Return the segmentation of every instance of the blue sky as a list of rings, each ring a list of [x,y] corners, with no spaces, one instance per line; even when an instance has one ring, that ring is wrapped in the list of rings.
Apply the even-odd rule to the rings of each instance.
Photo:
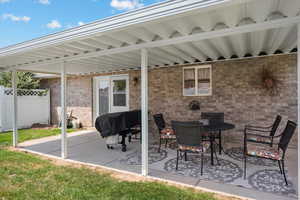
[[[158,0],[0,0],[0,48],[52,33],[60,31],[86,23],[110,16],[114,15],[158,2]]]

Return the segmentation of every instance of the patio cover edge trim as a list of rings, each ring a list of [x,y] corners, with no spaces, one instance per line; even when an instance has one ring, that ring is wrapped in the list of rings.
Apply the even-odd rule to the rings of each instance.
[[[89,36],[94,34],[116,29],[129,26],[130,25],[146,22],[168,16],[172,16],[177,14],[181,14],[185,12],[208,7],[221,4],[221,6],[225,6],[224,3],[228,2],[232,4],[242,2],[239,0],[204,0],[200,1],[194,0],[188,2],[183,0],[177,0],[176,2],[172,1],[163,2],[157,4],[129,12],[119,15],[111,17],[84,25],[71,29],[49,35],[18,44],[6,47],[0,49],[0,57],[17,53],[21,52],[35,48],[40,48],[46,46],[63,42],[67,40],[69,41],[80,37]],[[117,19],[120,22],[116,22]],[[253,1],[251,0],[245,0],[248,1]]]

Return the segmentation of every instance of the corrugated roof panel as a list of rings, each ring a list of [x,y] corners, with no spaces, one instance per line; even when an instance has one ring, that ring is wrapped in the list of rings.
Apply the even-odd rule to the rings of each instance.
[[[139,68],[140,56],[138,51],[107,55],[96,57],[103,52],[116,50],[128,47],[154,43],[159,45],[154,48],[149,48],[150,55],[149,58],[154,60],[149,61],[151,66],[160,66],[208,61],[221,59],[240,58],[247,56],[254,56],[277,53],[281,51],[286,54],[296,47],[297,35],[296,25],[266,30],[243,33],[228,36],[183,43],[161,46],[164,42],[173,38],[174,40],[193,35],[204,33],[212,33],[237,27],[244,27],[290,17],[294,17],[300,13],[300,1],[296,0],[291,0],[287,1],[283,0],[252,0],[240,1],[234,0],[235,4],[229,4],[224,8],[217,8],[214,10],[205,10],[205,12],[188,12],[184,15],[169,17],[145,23],[137,24],[120,29],[108,34],[94,35],[80,39],[68,41],[55,45],[46,46],[37,50],[32,50],[4,57],[0,57],[1,67],[16,67],[20,69],[42,70],[47,71],[48,69],[52,72],[58,70],[56,62],[63,60],[71,60],[70,72],[74,73],[82,70],[83,73],[102,71],[105,67],[108,70],[117,70],[125,68]],[[96,55],[88,58],[84,55]],[[185,0],[191,2],[195,0]],[[29,66],[34,64],[34,68]],[[212,0],[206,2],[212,3]]]

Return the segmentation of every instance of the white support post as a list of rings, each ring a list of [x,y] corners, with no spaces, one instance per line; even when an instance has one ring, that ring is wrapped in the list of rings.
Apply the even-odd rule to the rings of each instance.
[[[147,177],[148,173],[148,53],[146,49],[142,49],[141,52],[141,97],[142,127],[142,175]]]
[[[17,74],[16,70],[13,70],[12,73],[12,82],[13,96],[12,101],[13,99],[13,121],[12,119],[13,125],[13,146],[16,147],[17,147],[18,143],[18,108],[17,103],[18,105],[17,98],[17,83],[18,81]]]
[[[297,85],[298,93],[297,97],[298,107],[298,114],[297,119],[298,129],[297,133],[298,131],[298,149],[298,169],[298,197],[300,197],[299,193],[300,191],[300,183],[299,185],[300,176],[299,178],[300,172],[300,23],[298,24],[297,41],[297,50],[298,48],[297,55]]]
[[[65,63],[64,61],[61,65],[61,156],[63,159],[67,158],[67,134],[66,129],[67,124],[66,107],[66,68]]]

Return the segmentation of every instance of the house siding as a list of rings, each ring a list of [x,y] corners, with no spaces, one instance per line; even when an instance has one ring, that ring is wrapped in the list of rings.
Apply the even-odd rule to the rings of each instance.
[[[163,113],[168,123],[171,120],[195,120],[200,119],[201,112],[224,112],[226,121],[236,124],[236,129],[225,133],[232,137],[226,137],[227,139],[239,141],[243,135],[243,126],[252,122],[259,122],[260,124],[271,123],[277,114],[281,114],[284,119],[297,120],[297,57],[294,55],[281,55],[239,60],[223,61],[212,63],[212,95],[199,97],[185,97],[182,93],[182,81],[183,83],[182,70],[183,66],[177,66],[165,68],[160,68],[149,70],[148,78],[149,80],[149,108],[151,114],[158,113]],[[91,77],[68,78],[68,110],[73,109],[75,116],[79,117],[85,126],[90,126],[92,123],[92,88]],[[140,81],[140,71],[129,71],[130,83],[130,109],[140,108],[140,83],[134,84],[134,78],[138,77]],[[270,95],[262,86],[262,82],[261,75],[264,68],[270,70],[274,76],[278,81],[278,93],[275,95]],[[59,100],[60,96],[58,79],[52,80],[42,80],[47,87],[51,88],[52,112],[60,105]],[[188,105],[192,100],[196,100],[200,102],[200,111],[193,111],[189,110]],[[150,130],[155,136],[156,130],[152,120],[150,123]],[[296,138],[291,142],[296,146]],[[51,122],[57,121],[54,115]],[[282,122],[282,127],[286,124]]]

